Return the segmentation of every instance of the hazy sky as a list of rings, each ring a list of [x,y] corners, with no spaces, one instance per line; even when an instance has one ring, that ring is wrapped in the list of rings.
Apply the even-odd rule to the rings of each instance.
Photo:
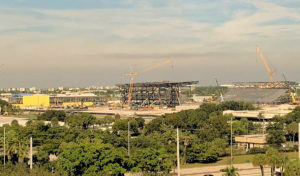
[[[221,83],[229,83],[233,81],[268,81],[268,75],[261,61],[256,53],[256,44],[260,47],[265,56],[276,71],[275,80],[282,80],[282,72],[291,80],[300,81],[300,48],[300,0],[295,0],[0,0],[0,64],[6,64],[0,70],[0,87],[29,87],[33,86],[42,87],[102,85],[112,85],[129,81],[128,77],[122,76],[130,71],[130,67],[137,71],[167,59],[173,59],[173,63],[140,75],[136,77],[136,81],[161,81],[165,80],[182,81],[199,80],[201,85],[215,85],[214,78],[217,77]]]

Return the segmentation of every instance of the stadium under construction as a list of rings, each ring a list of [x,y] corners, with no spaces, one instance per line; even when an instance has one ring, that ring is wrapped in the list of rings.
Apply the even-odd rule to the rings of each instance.
[[[192,85],[198,84],[198,81],[192,81],[188,82],[155,82],[137,83],[131,84],[133,85],[127,84],[118,84],[119,89],[121,96],[121,105],[129,105],[130,107],[139,108],[158,106],[162,107],[163,106],[173,108],[181,104],[180,99],[180,89],[184,87],[188,87]]]
[[[291,94],[290,90],[297,85],[296,82],[284,81],[280,82],[234,82],[227,92],[224,96],[224,101],[243,101],[255,104],[283,104],[291,102],[292,97]]]

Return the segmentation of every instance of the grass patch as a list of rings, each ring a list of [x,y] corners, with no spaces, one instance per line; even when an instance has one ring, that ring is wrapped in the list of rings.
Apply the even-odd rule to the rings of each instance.
[[[15,115],[14,117],[22,118],[26,118],[32,120],[37,120],[37,115],[35,114],[21,114],[19,115]]]

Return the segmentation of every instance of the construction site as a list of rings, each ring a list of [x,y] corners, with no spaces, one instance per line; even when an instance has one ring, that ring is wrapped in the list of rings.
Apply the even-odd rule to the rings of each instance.
[[[298,85],[296,82],[287,80],[286,76],[282,74],[283,81],[274,81],[275,69],[271,68],[259,47],[256,45],[256,50],[267,72],[269,80],[265,82],[235,82],[220,86],[216,78],[217,89],[226,88],[226,92],[210,93],[211,94],[200,95],[191,90],[195,88],[202,89],[199,85],[199,81],[190,81],[174,82],[170,81],[152,82],[135,82],[135,77],[158,69],[173,62],[171,59],[166,60],[136,72],[131,69],[131,73],[123,74],[128,77],[128,83],[116,84],[115,89],[105,90],[114,93],[110,94],[96,94],[90,90],[81,90],[76,88],[77,92],[63,91],[61,93],[43,94],[10,94],[4,93],[1,98],[25,110],[36,110],[59,109],[84,110],[90,113],[109,115],[120,114],[127,116],[135,114],[143,116],[155,116],[187,109],[197,109],[201,103],[219,103],[225,101],[242,101],[251,103],[261,107],[265,107],[276,106],[284,104],[291,105],[298,105],[299,103],[296,92]]]
[[[296,97],[296,92],[298,85],[296,82],[287,80],[286,76],[282,72],[282,77],[285,81],[274,81],[275,69],[272,69],[268,63],[262,52],[258,46],[256,46],[257,53],[263,63],[266,70],[268,74],[269,80],[268,82],[234,82],[230,85],[227,93],[222,97],[224,101],[243,101],[259,105],[276,105],[287,104],[298,105],[299,103]]]

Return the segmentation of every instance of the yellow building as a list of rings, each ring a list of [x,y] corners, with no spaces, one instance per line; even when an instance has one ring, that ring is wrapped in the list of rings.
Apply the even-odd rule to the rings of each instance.
[[[22,106],[29,107],[49,107],[50,105],[50,99],[49,95],[46,95],[38,94],[36,95],[29,95],[23,96],[23,101]]]

